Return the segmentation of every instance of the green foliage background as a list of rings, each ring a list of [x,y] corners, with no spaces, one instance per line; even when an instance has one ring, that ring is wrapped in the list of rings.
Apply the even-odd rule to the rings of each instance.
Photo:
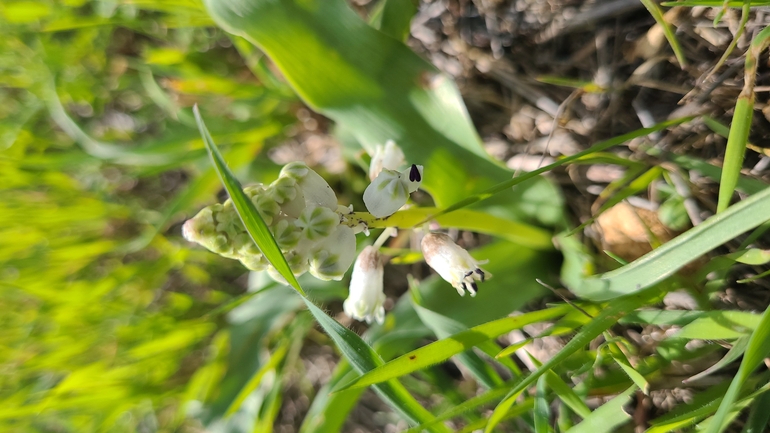
[[[751,374],[768,352],[768,314],[717,311],[709,302],[711,271],[723,276],[736,264],[764,265],[770,261],[767,251],[749,247],[766,229],[770,188],[739,173],[742,158],[749,125],[729,130],[731,162],[724,170],[685,155],[669,159],[754,196],[728,208],[732,188],[720,198],[720,214],[638,260],[593,276],[595,257],[574,237],[562,233],[555,238],[565,264],[550,242],[551,235],[569,228],[558,189],[536,172],[517,177],[485,153],[454,83],[403,45],[414,6],[409,0],[383,0],[373,9],[368,24],[341,0],[122,1],[5,1],[0,8],[0,246],[0,430],[13,432],[156,431],[271,431],[284,399],[283,389],[304,372],[300,352],[305,341],[336,347],[343,355],[328,384],[317,391],[306,381],[298,385],[312,401],[301,432],[338,432],[366,386],[371,386],[415,430],[450,431],[441,421],[460,417],[466,429],[491,430],[509,418],[530,431],[612,431],[630,420],[621,409],[637,389],[644,394],[672,362],[683,362],[720,350],[716,343],[688,351],[689,340],[719,337],[735,343],[713,372],[744,356],[736,379],[711,386],[691,405],[651,421],[653,432],[694,425],[720,431],[742,408],[766,401],[767,373]],[[355,154],[395,138],[411,161],[425,164],[425,187],[435,202],[371,225],[409,227],[434,216],[445,226],[484,232],[492,240],[472,254],[492,260],[486,267],[495,276],[474,299],[460,298],[438,277],[410,283],[410,291],[395,302],[384,325],[370,327],[361,338],[318,307],[346,297],[345,283],[298,279],[307,298],[258,274],[247,275],[239,264],[191,246],[180,237],[180,223],[205,205],[222,199],[219,175],[233,196],[237,182],[270,182],[279,170],[263,153],[290,135],[303,103],[331,119],[350,160],[344,172],[330,178],[343,202],[358,205],[366,181]],[[665,170],[608,154],[610,148],[683,123],[702,121],[718,132],[725,127],[706,117],[673,120],[608,139],[541,170],[605,159],[631,168],[628,185],[609,192],[617,204],[665,175]],[[528,373],[507,357],[520,346],[500,347],[494,339],[526,324],[558,320],[545,334],[574,336],[559,353]],[[653,355],[638,360],[636,350],[611,330],[618,323],[684,326],[680,333],[664,341]],[[560,279],[581,301],[581,311],[565,304],[515,317],[505,316],[543,293],[535,278],[556,282]],[[453,357],[464,366],[481,390],[472,398],[454,389],[447,377],[431,366]],[[739,247],[708,262],[694,278],[681,278],[675,273],[700,255],[753,229]],[[699,311],[656,310],[662,295],[678,288],[698,293]],[[613,397],[593,412],[584,401],[592,392]],[[197,104],[212,136],[200,136],[192,105]],[[751,59],[760,55],[768,37],[763,31],[752,44]],[[768,420],[752,408],[750,427],[766,425]],[[678,59],[683,59],[675,34],[665,27]],[[219,146],[223,153],[215,168],[207,157]],[[657,4],[645,2],[656,19],[663,20]],[[422,403],[437,394],[442,399],[427,409]],[[597,336],[604,339],[599,348],[586,348]],[[411,352],[425,338],[438,341]],[[554,423],[551,408],[556,402],[561,410]],[[490,416],[479,415],[482,407],[495,407]]]

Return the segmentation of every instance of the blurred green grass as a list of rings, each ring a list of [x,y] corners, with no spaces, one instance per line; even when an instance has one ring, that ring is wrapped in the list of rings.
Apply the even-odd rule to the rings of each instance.
[[[254,52],[246,53],[247,65],[233,44],[240,43],[218,32],[198,2],[44,2],[6,2],[0,5],[0,165],[0,321],[0,429],[4,431],[173,431],[195,425],[181,403],[199,397],[201,368],[218,358],[215,348],[228,338],[222,314],[214,311],[244,290],[232,278],[242,272],[226,260],[187,248],[180,239],[176,222],[211,200],[221,187],[205,161],[205,151],[191,115],[191,104],[199,101],[217,120],[212,130],[242,171],[263,148],[264,140],[277,136],[295,119],[290,112],[297,100]]]

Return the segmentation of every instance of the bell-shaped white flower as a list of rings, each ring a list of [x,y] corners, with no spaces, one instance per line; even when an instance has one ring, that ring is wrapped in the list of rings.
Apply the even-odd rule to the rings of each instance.
[[[363,199],[368,211],[376,217],[381,218],[386,217],[391,215],[401,208],[408,200],[409,194],[417,190],[422,182],[423,172],[423,166],[412,164],[412,166],[401,172],[387,169],[383,169],[377,177],[366,189],[363,196]]]
[[[357,258],[353,268],[348,298],[343,303],[344,312],[352,318],[369,323],[375,321],[381,325],[384,321],[384,309],[383,304],[386,298],[383,292],[383,265],[380,259],[380,255],[376,247],[366,246]]]
[[[465,250],[452,241],[448,235],[441,233],[428,233],[421,242],[421,248],[425,259],[429,266],[435,270],[441,277],[455,288],[460,296],[464,296],[466,289],[472,297],[478,292],[477,281],[483,282],[489,275],[478,266],[484,263],[476,260]]]
[[[369,176],[372,181],[377,178],[382,169],[397,170],[405,164],[405,155],[399,146],[392,140],[388,140],[383,147],[381,144],[376,146],[374,155],[372,157],[369,169]]]

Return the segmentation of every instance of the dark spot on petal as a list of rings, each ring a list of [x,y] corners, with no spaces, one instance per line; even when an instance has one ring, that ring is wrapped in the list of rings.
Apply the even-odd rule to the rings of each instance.
[[[420,182],[421,180],[421,176],[419,171],[416,165],[412,163],[409,177],[410,181],[415,182]]]
[[[478,287],[476,283],[474,282],[475,283],[471,283],[471,287],[472,287],[474,292],[478,292]]]
[[[463,290],[467,290],[466,284],[465,283],[461,283],[462,288]]]
[[[412,360],[416,359],[416,355],[410,355],[409,359]]]
[[[465,277],[468,277],[472,275],[473,273],[473,271],[469,271],[465,273]]]
[[[481,281],[484,282],[485,280],[485,274],[482,270],[477,268],[476,270],[475,268],[475,272],[481,276]]]

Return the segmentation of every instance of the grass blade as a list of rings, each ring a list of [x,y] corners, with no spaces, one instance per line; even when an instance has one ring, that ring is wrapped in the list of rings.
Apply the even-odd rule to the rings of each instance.
[[[446,360],[475,346],[510,331],[528,324],[551,319],[565,314],[571,307],[567,305],[562,305],[550,309],[532,312],[513,317],[508,317],[477,326],[427,345],[399,357],[365,374],[354,381],[345,385],[337,391],[353,388],[358,388],[375,384],[410,373]]]
[[[641,0],[641,1],[650,14],[655,20],[658,25],[663,29],[664,34],[670,45],[680,65],[680,68],[685,69],[687,62],[682,48],[677,39],[674,31],[669,23],[665,19],[663,12],[657,3],[652,0]]]
[[[759,324],[751,336],[744,356],[739,368],[707,429],[706,433],[717,433],[723,431],[726,426],[725,422],[739,396],[744,383],[748,380],[750,375],[770,352],[770,307],[763,314]]]
[[[628,403],[632,394],[636,390],[636,386],[632,386],[624,392],[601,406],[590,414],[591,415],[569,430],[570,433],[608,433],[618,431],[618,427],[630,420],[631,416],[623,410],[623,406]]]
[[[595,338],[615,324],[623,316],[641,306],[650,303],[659,296],[659,289],[651,288],[627,297],[620,298],[606,308],[588,324],[581,329],[559,352],[531,374],[518,383],[495,409],[490,418],[484,433],[492,433],[495,427],[503,418],[518,398],[519,394],[544,374]]]
[[[588,149],[563,158],[554,163],[526,173],[496,185],[480,193],[473,195],[455,203],[448,207],[426,218],[416,225],[420,225],[440,216],[457,210],[487,199],[499,193],[507,190],[517,185],[560,166],[573,162],[591,154],[604,151],[608,149],[626,142],[635,138],[642,137],[658,131],[690,121],[694,117],[684,117],[659,123],[647,128],[642,128],[598,143]]]
[[[193,110],[198,127],[213,164],[235,207],[247,231],[265,257],[294,289],[304,296],[304,292],[297,281],[279,247],[268,227],[254,206],[251,200],[243,193],[241,185],[229,169],[212,138],[204,122],[196,105]]]
[[[633,262],[616,270],[597,276],[587,278],[570,288],[578,297],[596,301],[605,301],[642,290],[664,280],[695,259],[727,241],[761,224],[770,219],[770,187],[731,207],[723,213],[713,216],[697,226]]]

